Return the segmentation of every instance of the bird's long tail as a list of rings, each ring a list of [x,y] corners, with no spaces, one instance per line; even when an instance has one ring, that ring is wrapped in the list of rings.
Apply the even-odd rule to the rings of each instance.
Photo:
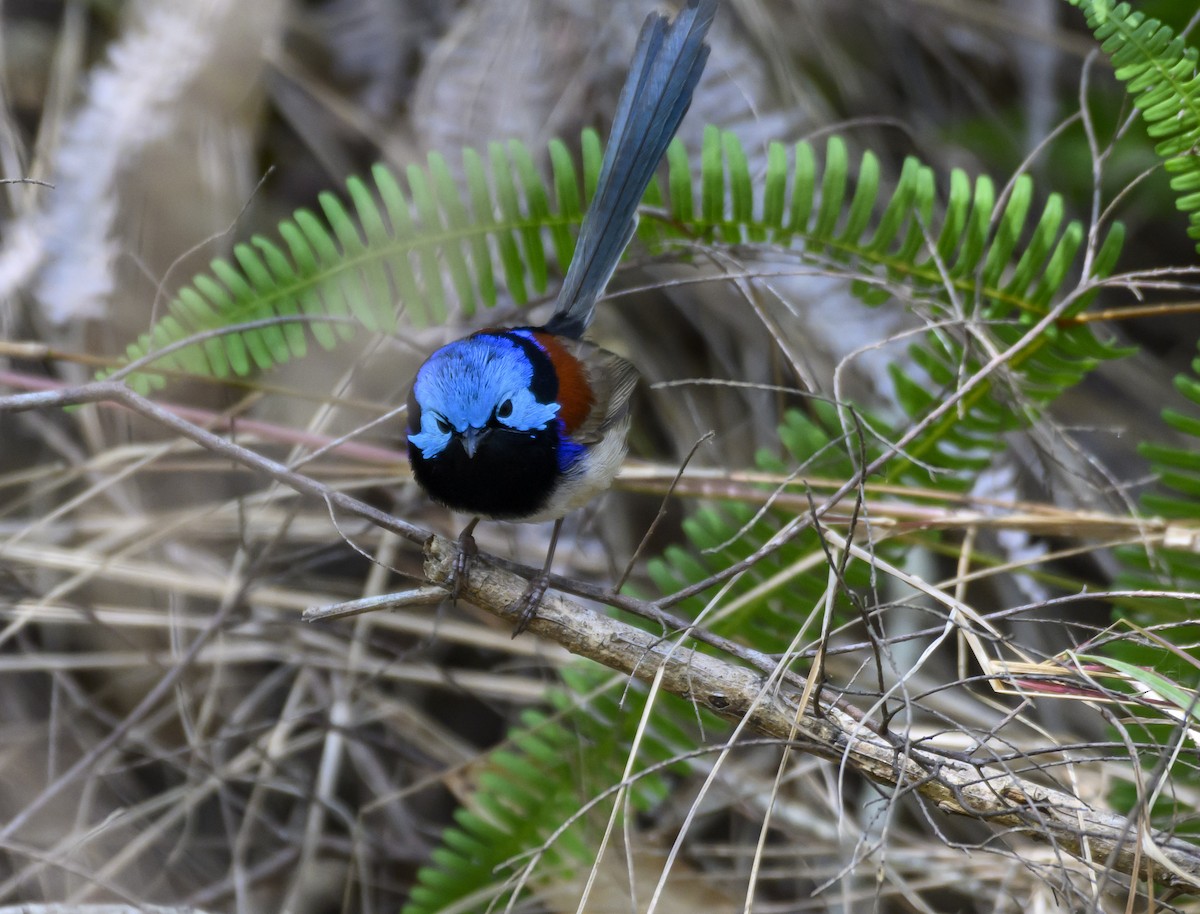
[[[636,228],[638,205],[688,107],[710,51],[704,40],[719,0],[691,0],[669,25],[664,17],[653,13],[644,24],[618,104],[594,196],[584,217],[574,255],[547,330],[578,339],[591,323],[595,305],[606,286]]]

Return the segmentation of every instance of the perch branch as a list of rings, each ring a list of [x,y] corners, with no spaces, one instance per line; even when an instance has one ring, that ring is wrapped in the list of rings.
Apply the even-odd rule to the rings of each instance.
[[[800,691],[784,683],[764,694],[765,676],[759,671],[689,649],[601,614],[556,593],[546,595],[528,630],[556,642],[576,654],[649,683],[663,666],[662,688],[733,722],[747,718],[751,731],[788,742],[809,753],[836,762],[892,790],[915,791],[944,812],[973,818],[1058,847],[1094,867],[1107,866],[1133,879],[1146,877],[1181,891],[1200,892],[1200,847],[1161,832],[1136,829],[1124,816],[1093,807],[1069,793],[1034,783],[992,766],[933,756],[889,741],[831,702],[809,702],[805,711]],[[527,587],[525,580],[480,559],[472,562],[460,596],[515,625],[518,615],[512,610]],[[456,547],[452,540],[433,536],[426,542],[426,575],[432,583],[447,586],[453,573]]]

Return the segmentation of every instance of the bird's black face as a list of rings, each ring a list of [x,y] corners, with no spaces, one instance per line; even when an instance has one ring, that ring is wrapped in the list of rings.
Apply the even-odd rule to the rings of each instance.
[[[498,519],[520,519],[537,513],[549,499],[559,479],[558,454],[559,438],[557,428],[553,424],[545,429],[519,432],[500,428],[472,429],[474,437],[454,433],[449,444],[435,456],[427,458],[410,442],[409,457],[416,481],[433,499],[455,511]]]

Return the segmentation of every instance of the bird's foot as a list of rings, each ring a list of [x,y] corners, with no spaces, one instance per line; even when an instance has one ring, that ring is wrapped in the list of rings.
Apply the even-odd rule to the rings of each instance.
[[[533,619],[549,585],[552,563],[563,521],[561,517],[555,521],[545,562],[541,573],[530,581],[522,597],[512,605],[511,609],[518,613],[518,621],[513,633],[514,638],[523,632]]]
[[[455,557],[452,574],[451,591],[452,600],[456,603],[466,582],[470,565],[480,551],[473,536],[473,531],[479,519],[475,518],[463,529],[458,538],[458,551]]]
[[[518,614],[518,619],[512,635],[513,639],[525,630],[534,618],[549,585],[549,574],[543,573],[531,580],[523,594],[510,608]]]

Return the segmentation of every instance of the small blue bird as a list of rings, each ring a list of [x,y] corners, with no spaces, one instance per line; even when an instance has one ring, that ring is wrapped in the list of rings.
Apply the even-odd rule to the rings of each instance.
[[[461,560],[474,553],[473,529],[481,518],[528,522],[556,521],[544,570],[519,601],[517,634],[528,624],[545,591],[562,518],[610,487],[626,452],[630,400],[639,374],[628,361],[582,339],[592,320],[595,307],[635,230],[639,203],[687,109],[710,52],[704,40],[719,0],[691,0],[672,23],[653,13],[644,24],[619,101],[593,200],[583,220],[578,241],[553,313],[544,327],[486,329],[437,349],[419,368],[408,401],[408,452],[415,480],[434,500],[454,510],[475,515],[460,536]]]

